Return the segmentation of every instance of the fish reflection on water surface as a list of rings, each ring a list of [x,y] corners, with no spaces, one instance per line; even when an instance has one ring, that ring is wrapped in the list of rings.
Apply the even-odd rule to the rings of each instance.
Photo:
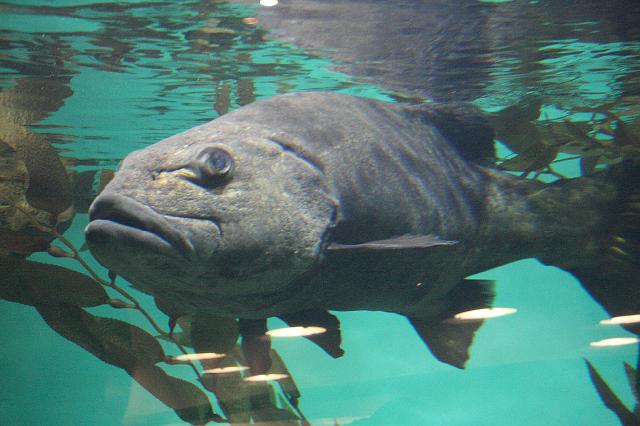
[[[458,367],[464,366],[478,321],[446,321],[459,312],[489,307],[493,298],[492,282],[464,279],[470,275],[520,259],[532,257],[572,272],[589,292],[612,316],[638,313],[640,301],[636,283],[627,278],[638,270],[638,193],[640,174],[636,166],[625,163],[599,175],[547,184],[521,179],[494,169],[493,133],[480,114],[464,106],[432,104],[411,107],[337,94],[312,92],[284,95],[248,105],[215,120],[130,154],[91,208],[86,238],[98,261],[180,313],[200,312],[258,322],[274,315],[297,325],[322,325],[335,319],[326,310],[379,310],[405,315],[437,358]],[[637,324],[627,328],[638,334]]]

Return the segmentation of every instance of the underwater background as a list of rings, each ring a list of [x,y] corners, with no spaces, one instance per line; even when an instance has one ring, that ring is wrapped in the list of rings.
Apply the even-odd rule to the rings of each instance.
[[[607,142],[606,134],[595,135],[612,111],[632,124],[640,111],[640,33],[636,2],[489,1],[459,1],[485,21],[494,19],[477,38],[492,45],[486,49],[445,55],[450,60],[430,69],[422,92],[383,85],[380,76],[359,67],[340,65],[345,56],[325,52],[261,25],[262,9],[282,6],[259,1],[115,1],[0,1],[0,90],[7,95],[2,100],[2,135],[27,130],[43,135],[58,151],[66,168],[85,183],[76,187],[74,197],[85,202],[97,191],[96,171],[114,170],[126,154],[257,100],[300,90],[326,90],[396,102],[465,100],[492,114],[525,101],[539,106],[538,122],[565,120],[592,125],[589,137]],[[436,361],[403,316],[378,312],[339,312],[345,355],[335,360],[304,339],[275,340],[274,344],[301,392],[299,409],[313,425],[620,425],[614,412],[606,408],[584,363],[587,359],[625,405],[632,410],[636,402],[623,364],[637,365],[638,345],[595,347],[589,343],[616,337],[634,337],[619,326],[599,324],[608,316],[570,274],[529,258],[474,276],[497,281],[495,306],[517,308],[516,314],[486,321],[476,336],[465,371]],[[105,363],[55,333],[32,307],[2,300],[0,304],[0,375],[0,424],[63,425],[158,425],[181,424],[175,412],[154,398],[120,369]],[[579,176],[584,169],[583,153],[558,152],[532,171],[542,180]],[[65,236],[79,248],[83,245],[83,230],[88,220],[85,207],[78,210]],[[91,313],[118,318],[148,329],[138,312],[97,307]],[[72,259],[55,259],[45,253],[34,253],[30,259],[81,271]],[[191,372],[183,366],[170,366],[173,374],[189,379]],[[84,250],[81,255],[103,276],[108,274]],[[153,310],[152,299],[131,289],[138,299]],[[505,159],[513,155],[506,141],[497,151]],[[335,2],[356,9],[368,1]],[[610,159],[604,153],[593,167],[604,167]],[[455,92],[442,81],[461,88]],[[152,314],[166,324],[158,310]],[[454,32],[438,36],[455,38]],[[528,162],[543,161],[534,155]],[[514,37],[513,28],[523,29]],[[273,319],[273,327],[284,325]]]

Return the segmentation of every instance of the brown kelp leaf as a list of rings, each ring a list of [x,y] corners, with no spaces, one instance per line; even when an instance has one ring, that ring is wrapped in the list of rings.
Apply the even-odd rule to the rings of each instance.
[[[105,169],[104,170],[100,170],[99,174],[98,193],[99,194],[113,178],[115,174],[114,170]]]
[[[55,215],[68,209],[71,205],[71,186],[65,169],[56,152],[43,135],[32,132],[27,126],[32,125],[60,107],[66,98],[73,93],[69,87],[70,76],[58,77],[49,76],[45,78],[23,78],[18,80],[16,87],[0,92],[0,138],[16,149],[17,157],[24,162],[29,173],[29,186],[26,196],[31,207],[49,212]]]
[[[624,426],[630,426],[637,425],[637,420],[632,412],[627,409],[622,402],[607,384],[589,361],[585,359],[591,380],[605,406],[614,412]]]
[[[23,266],[21,265],[26,261],[22,257],[14,256],[8,257],[0,257],[0,277],[4,277],[16,269]],[[0,292],[2,291],[4,280],[0,280]]]
[[[235,319],[203,314],[196,314],[191,324],[191,341],[196,352],[212,352],[222,354],[228,353],[236,343],[239,336],[238,325]]]
[[[594,173],[598,164],[599,157],[595,156],[584,156],[580,158],[580,166],[581,176],[588,176]]]
[[[537,128],[532,122],[539,117],[542,104],[541,99],[532,97],[528,97],[519,103],[487,116],[490,122],[495,131],[497,136],[509,149],[515,153],[519,153],[531,149],[532,146],[540,143],[540,139]]]
[[[8,257],[0,257],[0,285],[0,299],[2,299],[17,303],[31,305],[32,298],[29,295],[31,291],[23,286],[16,285],[16,281],[12,278],[15,271],[24,267],[24,265],[27,261],[20,257],[14,256]]]
[[[64,303],[49,302],[38,304],[35,307],[43,318],[52,329],[62,336],[92,353],[105,362],[109,362],[101,357],[104,350],[99,342],[95,340],[89,326],[86,322],[92,321],[92,316],[82,309],[76,306]]]
[[[598,155],[603,149],[603,142],[590,137],[589,133],[592,129],[588,123],[580,122],[573,122],[565,120],[560,122],[548,122],[539,128],[544,136],[545,143],[555,147],[560,151],[564,153],[576,155]]]
[[[637,373],[637,370],[627,363],[625,361],[624,366],[626,375],[633,394],[637,402],[640,403],[640,386],[639,377]],[[640,354],[639,357],[640,360]]]
[[[234,371],[223,373],[206,373],[206,369],[202,379],[202,383],[206,389],[215,394],[217,400],[225,415],[231,424],[249,424],[251,417],[251,407],[248,387],[250,384],[244,381],[241,371]],[[241,353],[240,345],[235,345],[233,349],[224,358],[213,360],[217,362],[216,367],[221,368],[245,366],[246,362]],[[211,368],[214,366],[209,366],[206,368]]]
[[[500,130],[496,130],[496,138],[498,139],[513,152],[517,154],[537,149],[544,144],[542,135],[537,126],[532,123],[522,123],[517,127],[511,127]]]
[[[27,171],[23,161],[17,158],[17,153],[13,146],[6,142],[0,139],[0,181],[11,180],[16,180],[21,183],[26,182],[27,178],[26,176]]]
[[[66,303],[55,302],[36,305],[37,310],[45,320],[53,329],[64,337],[80,346],[105,362],[123,368],[129,372],[144,365],[151,365],[164,360],[164,353],[158,341],[145,331],[128,323],[116,319],[97,317],[76,306]]]
[[[30,261],[24,261],[19,266],[4,276],[0,285],[0,297],[15,302],[31,305],[53,302],[60,302],[81,307],[89,307],[105,304],[109,298],[103,287],[89,277],[81,273],[58,266]]]
[[[184,309],[172,303],[168,300],[163,298],[158,297],[154,297],[154,301],[159,310],[169,317],[169,324],[170,332],[173,332],[177,321],[179,317],[185,316],[186,313]],[[190,328],[190,318],[188,327]],[[184,332],[189,330],[186,330],[183,328]],[[189,335],[188,331],[186,334]]]
[[[261,424],[262,423],[273,425],[286,426],[295,426],[299,425],[300,419],[293,411],[278,407],[277,402],[278,398],[275,388],[267,382],[251,382],[248,387],[249,393],[249,398],[251,405],[251,416],[255,423]]]
[[[0,229],[0,252],[7,252],[25,256],[38,251],[46,251],[48,248],[50,243],[54,238],[52,235],[36,231],[29,229],[25,229],[24,232],[18,232],[7,229]]]
[[[65,250],[58,246],[54,246],[52,245],[48,247],[47,252],[50,255],[57,258],[75,258],[74,254],[66,250]]]
[[[155,365],[143,364],[130,371],[131,376],[141,385],[166,405],[174,410],[181,419],[191,424],[198,425],[203,425],[211,421],[215,421],[220,422],[224,420],[213,412],[210,401],[203,391],[192,383],[173,377],[165,373],[165,371]]]
[[[616,128],[614,134],[614,141],[616,145],[621,146],[631,146],[640,147],[640,119],[636,119],[633,123],[627,124],[620,119],[618,119],[616,123]]]
[[[555,146],[559,146],[563,152],[574,153],[582,153],[583,149],[583,144],[579,143],[571,132],[567,128],[564,121],[557,122],[553,121],[549,121],[544,123],[540,128],[545,135],[545,139],[551,142]]]
[[[103,361],[122,368],[157,398],[171,408],[184,420],[192,424],[205,424],[209,421],[223,421],[219,416],[214,415],[208,398],[199,388],[188,382],[170,376],[154,364],[164,359],[164,354],[158,342],[146,332],[130,324],[115,319],[96,317],[75,306],[63,303],[42,304],[36,307],[47,323],[58,333],[87,350]]]
[[[95,196],[93,186],[96,175],[96,170],[87,170],[89,171],[74,172],[70,173],[70,178],[72,183],[73,205],[76,212],[81,213],[87,213],[90,205]]]
[[[157,335],[156,338],[168,342],[172,343],[176,343],[182,346],[187,348],[191,347],[191,342],[189,337],[187,333],[181,332],[173,332],[170,337],[166,335]]]
[[[72,95],[73,91],[69,86],[71,75],[58,76],[48,75],[46,78],[38,77],[27,77],[18,79],[15,86],[0,93],[0,109],[4,109],[7,115],[11,114],[15,123],[25,125],[31,125],[46,117],[51,113],[57,111],[64,103],[64,99]]]
[[[0,157],[4,158],[6,157],[13,158],[15,155],[15,150],[12,146],[5,142],[1,140],[0,141]]]
[[[107,303],[108,304],[112,307],[116,309],[135,309],[136,305],[132,303],[126,302],[125,301],[121,299],[114,298],[108,300]]]
[[[517,171],[530,172],[544,169],[557,157],[557,149],[548,145],[540,145],[529,150],[525,151],[510,159],[503,161],[499,166],[501,169],[509,171]]]
[[[256,96],[255,92],[254,81],[250,79],[241,79],[237,81],[237,97],[238,95],[237,103],[241,106],[249,104],[256,100]]]
[[[216,83],[214,109],[219,115],[223,115],[229,111],[231,103],[231,97],[230,88],[226,81]]]
[[[189,314],[177,317],[176,323],[180,328],[188,341],[190,347],[194,347],[191,341],[191,325],[193,321],[193,315]]]
[[[72,188],[70,180],[63,165],[54,149],[41,135],[31,134],[27,138],[21,141],[16,148],[19,158],[24,161],[29,173],[29,187],[26,194],[27,200],[32,207],[47,211],[53,214],[58,214],[68,209],[72,203]]]
[[[292,405],[297,408],[299,399],[301,394],[293,378],[287,368],[283,360],[275,350],[271,350],[272,367],[269,373],[286,375],[287,376],[279,381],[281,387],[287,398]]]
[[[520,122],[530,122],[539,118],[542,105],[542,98],[534,96],[526,96],[516,104],[508,107],[497,113],[501,119],[507,126],[515,121]]]
[[[207,26],[197,30],[187,31],[185,34],[186,38],[190,41],[192,46],[199,48],[203,48],[209,51],[227,43],[228,44],[238,33],[233,29],[215,26],[215,22],[209,22]]]
[[[568,136],[572,138],[576,141],[582,144],[587,145],[593,144],[593,139],[589,136],[588,132],[584,127],[577,123],[569,120],[563,120],[564,128],[566,131]]]
[[[266,324],[266,319],[255,320],[241,319],[238,322],[240,335],[242,336],[242,340],[241,345],[244,356],[250,369],[252,375],[257,375],[266,374],[271,366],[270,352],[271,346],[271,339],[266,333],[267,329]]]
[[[17,154],[11,145],[0,140],[0,258],[13,255],[25,256],[37,251],[45,250],[54,237],[48,233],[35,229],[32,222],[37,221],[46,226],[55,226],[56,222],[50,213],[35,209],[27,203],[26,195],[29,183],[29,175],[23,160],[17,159]]]
[[[293,380],[286,378],[278,381],[288,402],[283,402],[281,394],[276,391],[277,387],[273,382],[257,381],[245,381],[240,371],[223,373],[208,373],[203,376],[202,382],[208,390],[214,392],[218,401],[229,421],[233,424],[254,422],[258,424],[289,425],[309,424],[297,408],[295,404],[299,393]],[[247,362],[242,353],[241,345],[235,345],[225,358],[219,360],[219,368],[245,366]],[[282,361],[275,351],[271,351],[275,364],[267,373],[290,375]]]
[[[103,344],[105,348],[113,353],[113,359],[121,362],[121,366],[125,368],[130,356],[135,359],[135,366],[142,364],[153,364],[164,360],[164,353],[158,341],[145,331],[126,322],[110,318],[93,317],[96,319],[91,322],[90,330]]]
[[[626,146],[621,149],[621,155],[618,160],[623,160],[621,159],[627,160],[636,161],[640,160],[640,146]]]

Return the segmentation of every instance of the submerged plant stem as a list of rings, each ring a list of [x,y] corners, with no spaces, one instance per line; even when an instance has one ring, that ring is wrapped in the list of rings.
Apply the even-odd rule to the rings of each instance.
[[[116,280],[117,276],[114,274],[109,281],[102,279],[81,256],[79,250],[62,234],[54,227],[44,225],[35,219],[30,213],[19,207],[17,207],[30,221],[34,227],[42,231],[50,234],[60,241],[70,250],[72,254],[71,258],[79,262],[83,269],[100,285],[110,288],[129,301],[133,305],[132,309],[134,309],[141,313],[147,320],[151,326],[159,335],[175,344],[178,349],[185,355],[189,352],[173,337],[172,333],[168,333],[163,330],[152,317],[131,294],[116,284]],[[191,367],[199,380],[202,378],[198,369],[190,360],[186,364]]]

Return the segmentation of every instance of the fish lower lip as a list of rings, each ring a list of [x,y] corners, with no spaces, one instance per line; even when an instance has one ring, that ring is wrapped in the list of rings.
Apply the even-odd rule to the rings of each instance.
[[[89,237],[94,223],[96,229],[98,224],[103,224],[99,228],[104,229],[104,222],[110,222],[120,230],[120,234],[126,237],[137,237],[134,239],[150,241],[154,238],[162,240],[185,256],[191,256],[194,252],[194,247],[182,234],[175,230],[163,216],[147,206],[125,196],[113,195],[102,195],[95,200],[89,211],[90,223],[87,229]]]

